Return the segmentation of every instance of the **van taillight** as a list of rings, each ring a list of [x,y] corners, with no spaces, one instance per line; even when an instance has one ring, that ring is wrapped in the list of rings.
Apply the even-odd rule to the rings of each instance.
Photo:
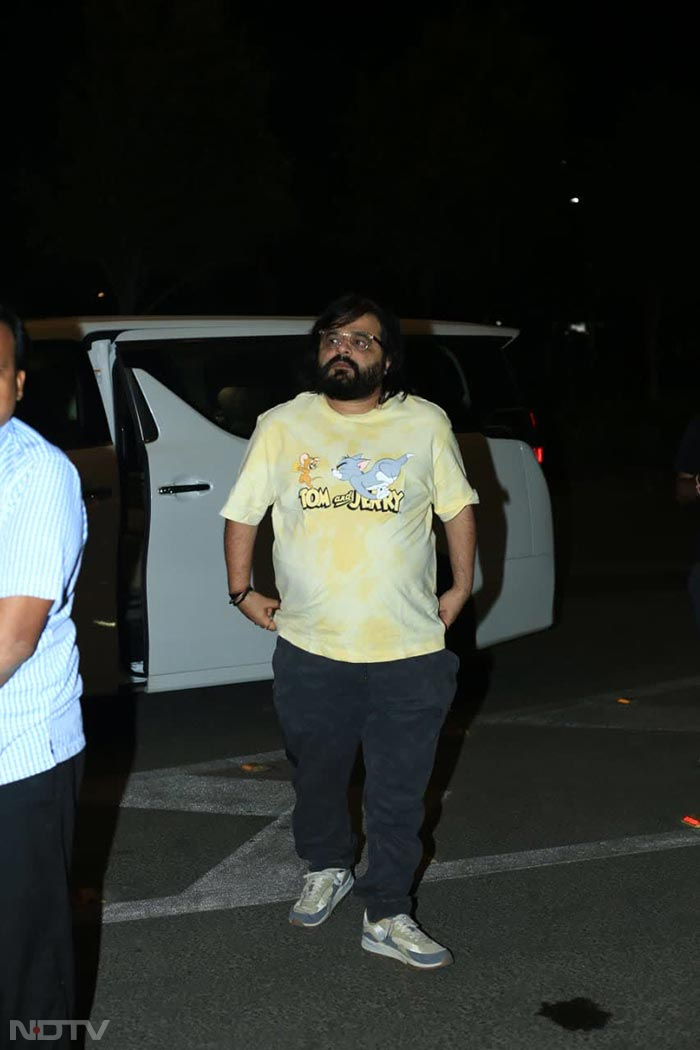
[[[543,463],[544,455],[544,450],[542,446],[532,445],[533,452],[539,465]],[[529,413],[529,417],[534,432],[537,428],[537,420],[534,411],[530,410]]]

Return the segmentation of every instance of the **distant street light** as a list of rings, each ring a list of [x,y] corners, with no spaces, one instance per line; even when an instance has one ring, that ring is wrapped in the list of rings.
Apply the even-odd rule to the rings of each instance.
[[[576,196],[569,198],[569,202],[573,204],[579,204],[580,202],[580,198]]]
[[[104,291],[101,291],[97,293],[97,298],[100,299],[104,299],[106,294]]]

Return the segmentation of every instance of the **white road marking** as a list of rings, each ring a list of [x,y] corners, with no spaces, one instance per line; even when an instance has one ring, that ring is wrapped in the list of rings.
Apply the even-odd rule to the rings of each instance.
[[[435,863],[428,868],[423,881],[440,881],[486,875],[500,872],[524,870],[586,861],[635,855],[700,845],[700,835],[679,830],[671,832],[565,845],[548,848]]]
[[[511,720],[504,718],[492,721],[487,717],[479,720],[480,724],[487,725],[535,727],[565,729],[608,730],[619,730],[638,733],[658,733],[681,734],[696,733],[700,732],[700,725],[695,726],[679,725],[674,727],[668,726],[653,726],[633,724],[614,723],[606,720],[596,721],[590,721],[578,719],[563,719],[559,716],[553,714],[549,716],[542,715],[529,718],[521,717]]]
[[[131,780],[120,803],[121,807],[130,808],[171,810],[175,808],[178,812],[194,812],[254,816],[277,816],[290,810],[294,802],[293,788],[288,781],[234,779],[212,776],[198,776],[187,774],[169,774],[155,780],[139,781],[137,776]]]
[[[292,901],[298,896],[305,866],[295,855],[291,839],[289,815],[284,814],[182,893],[173,896],[106,904],[102,922],[112,923]],[[700,845],[700,834],[681,831],[559,846],[551,848],[433,863],[426,871],[423,882],[437,882],[649,853]]]
[[[108,923],[155,918],[215,910],[222,910],[294,899],[300,891],[301,877],[307,866],[296,857],[291,839],[290,814],[283,814],[182,893],[161,898],[109,903],[105,905],[101,921]]]
[[[107,902],[101,920],[107,924],[216,910],[223,910],[293,900],[297,897],[305,866],[294,853],[291,829],[292,788],[288,780],[215,776],[249,763],[277,762],[284,757],[284,752],[271,752],[165,769],[144,771],[131,776],[120,805],[126,808],[166,809],[170,811],[225,813],[232,815],[272,816],[273,821],[181,893],[158,898]],[[680,830],[660,834],[558,846],[550,848],[432,863],[423,880],[433,882],[652,852],[700,845],[700,833]],[[108,790],[101,794],[98,781],[86,802],[115,801],[108,796],[115,784],[106,781]]]
[[[660,725],[655,726],[631,724],[629,720],[614,723],[604,718],[594,722],[576,718],[575,713],[586,714],[599,706],[620,718],[620,712],[614,702],[621,696],[631,698],[635,701],[693,688],[700,688],[700,676],[691,676],[642,685],[632,688],[605,692],[569,699],[563,704],[520,707],[490,715],[486,713],[478,716],[476,722],[481,725],[521,725],[566,728],[599,729],[621,729],[645,732],[678,732],[683,733],[700,731],[700,726],[688,724],[693,709],[688,709],[685,722],[676,726]],[[657,712],[661,721],[665,709],[660,707]],[[574,713],[574,718],[561,717],[568,713]]]
[[[171,767],[152,769],[135,774],[142,779],[157,779],[165,773],[191,773],[204,772],[208,773],[227,772],[235,769],[245,764],[272,764],[286,759],[286,753],[283,749],[274,751],[262,752],[236,756]]]

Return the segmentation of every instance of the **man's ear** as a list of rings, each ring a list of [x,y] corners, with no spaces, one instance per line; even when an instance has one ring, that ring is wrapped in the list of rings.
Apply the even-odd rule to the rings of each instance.
[[[18,370],[16,373],[16,398],[18,401],[22,399],[23,395],[25,379],[26,379],[26,374],[24,370]]]

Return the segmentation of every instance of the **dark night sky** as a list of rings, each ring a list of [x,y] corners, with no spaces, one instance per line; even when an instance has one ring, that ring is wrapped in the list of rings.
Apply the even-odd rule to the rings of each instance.
[[[247,9],[243,23],[254,42],[268,51],[273,83],[275,128],[294,148],[305,134],[312,140],[350,91],[353,68],[380,68],[418,39],[425,21],[454,11],[459,0],[433,0],[428,10],[407,10],[404,5],[378,5],[360,0],[339,14],[327,9],[318,15],[313,5],[254,4]],[[693,93],[697,88],[696,36],[691,30],[690,4],[676,3],[652,6],[600,3],[573,5],[543,0],[526,2],[501,5],[517,12],[524,27],[549,40],[567,70],[571,136],[600,132],[613,117],[616,100],[624,88],[667,81]],[[10,2],[3,5],[0,42],[5,126],[18,143],[20,153],[51,130],[54,103],[80,37],[80,0]],[[14,150],[6,138],[4,168],[12,167]],[[495,6],[477,1],[463,6],[476,10]]]
[[[298,184],[313,176],[317,153],[332,141],[337,116],[352,96],[355,70],[380,71],[419,40],[427,19],[451,14],[458,5],[457,0],[436,0],[428,11],[407,12],[403,5],[377,5],[361,1],[340,11],[299,5],[252,4],[240,20],[251,40],[266,54],[272,87],[270,116],[272,127],[296,165]],[[588,138],[605,138],[614,128],[619,100],[630,90],[667,82],[686,95],[697,95],[695,38],[690,29],[689,5],[668,3],[646,10],[640,5],[595,3],[573,5],[538,0],[500,5],[514,12],[525,29],[548,41],[565,74],[570,191],[576,190],[578,144]],[[4,5],[0,48],[4,110],[4,157],[0,177],[0,190],[6,199],[18,171],[37,166],[50,168],[55,158],[56,102],[80,44],[80,0]],[[13,223],[13,208],[10,200],[9,228],[12,245],[30,254],[22,228]],[[494,4],[474,2],[464,5],[471,10],[493,10]],[[232,18],[244,7],[231,3]],[[0,296],[7,277],[0,270]]]
[[[665,79],[691,90],[697,83],[696,38],[691,29],[690,5],[674,3],[650,6],[612,3],[564,4],[547,0],[531,0],[527,3],[506,5],[519,12],[522,23],[536,33],[549,39],[568,67],[574,131],[597,129],[609,114],[619,89],[631,83],[642,84]],[[380,67],[417,38],[425,21],[455,10],[457,0],[434,0],[428,10],[407,11],[404,5],[378,5],[361,1],[344,10],[344,18],[327,9],[320,15],[309,5],[255,4],[246,11],[245,22],[253,39],[268,49],[281,105],[281,121],[299,105],[312,113],[332,111],[334,100],[348,88],[352,66]],[[8,87],[4,117],[7,123],[30,137],[41,128],[42,114],[48,115],[80,33],[79,2],[71,0],[36,2],[3,4],[1,48],[3,79]],[[474,9],[494,5],[475,3],[465,5]]]

